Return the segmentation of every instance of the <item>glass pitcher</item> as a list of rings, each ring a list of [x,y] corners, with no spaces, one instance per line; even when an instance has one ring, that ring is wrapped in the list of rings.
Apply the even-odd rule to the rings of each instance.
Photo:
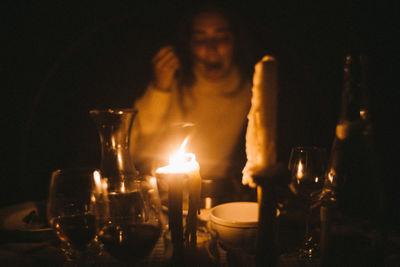
[[[161,234],[161,229],[160,214],[161,206],[157,188],[157,183],[155,178],[150,176],[142,177],[136,169],[132,157],[129,150],[134,121],[137,111],[133,109],[119,109],[117,110],[109,109],[107,110],[91,110],[90,114],[97,126],[101,144],[101,157],[100,170],[104,178],[103,186],[107,192],[107,202],[109,214],[103,214],[107,218],[100,237],[106,250],[115,257],[125,262],[135,262],[150,252]]]
[[[100,168],[102,175],[108,179],[109,192],[121,193],[131,191],[135,186],[134,181],[140,177],[134,165],[133,160],[129,152],[130,140],[130,134],[132,130],[133,122],[136,115],[137,111],[133,109],[125,109],[115,110],[110,109],[106,110],[91,110],[90,114],[97,125],[101,146],[101,159]]]

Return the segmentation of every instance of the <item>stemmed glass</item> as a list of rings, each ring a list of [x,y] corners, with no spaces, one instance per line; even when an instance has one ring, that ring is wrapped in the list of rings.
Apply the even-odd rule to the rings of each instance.
[[[100,225],[101,227],[101,216],[105,211],[100,210],[105,206],[101,204],[103,198],[100,171],[93,169],[64,169],[62,170],[57,170],[52,173],[49,192],[49,196],[47,204],[47,217],[51,227],[53,228],[61,241],[61,248],[65,254],[68,262],[73,263],[73,265],[86,264],[88,248],[96,249],[99,254],[99,247],[97,241]]]
[[[321,192],[323,185],[327,158],[325,149],[320,147],[310,146],[300,146],[292,148],[288,166],[291,173],[291,182],[289,186],[291,190],[300,201],[304,204],[305,210],[306,226],[303,246],[299,250],[299,257],[304,260],[311,261],[315,259],[318,255],[318,244],[312,234],[310,227],[311,210],[312,204],[316,202]]]

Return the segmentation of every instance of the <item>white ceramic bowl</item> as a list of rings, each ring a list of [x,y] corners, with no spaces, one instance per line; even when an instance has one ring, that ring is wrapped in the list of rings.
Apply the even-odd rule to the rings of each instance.
[[[210,227],[223,246],[234,248],[239,248],[249,250],[254,250],[258,224],[258,202],[232,202],[219,205],[211,209],[210,216]]]

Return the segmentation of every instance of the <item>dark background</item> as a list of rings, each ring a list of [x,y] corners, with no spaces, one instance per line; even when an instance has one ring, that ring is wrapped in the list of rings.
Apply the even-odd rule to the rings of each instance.
[[[161,45],[174,43],[175,25],[188,5],[171,1],[149,4],[132,1],[43,1],[16,0],[1,2],[2,47],[1,51],[2,129],[0,204],[5,205],[31,199],[46,199],[51,170],[72,166],[98,166],[100,149],[96,130],[88,114],[89,109],[111,107],[129,107],[144,89],[151,78],[150,59]],[[385,183],[388,201],[396,203],[396,173],[393,167],[397,163],[393,155],[397,144],[394,114],[397,110],[396,95],[393,80],[396,65],[393,41],[395,30],[394,8],[381,3],[373,5],[351,0],[317,4],[283,3],[245,1],[241,4],[229,4],[234,10],[239,12],[248,23],[249,33],[255,37],[255,52],[259,59],[268,51],[277,55],[280,65],[280,82],[287,92],[293,91],[293,97],[305,92],[317,105],[308,107],[323,118],[319,123],[307,126],[318,133],[312,143],[330,148],[340,104],[344,54],[353,51],[362,51],[370,57],[372,98],[371,105],[374,127],[374,138],[380,170]]]

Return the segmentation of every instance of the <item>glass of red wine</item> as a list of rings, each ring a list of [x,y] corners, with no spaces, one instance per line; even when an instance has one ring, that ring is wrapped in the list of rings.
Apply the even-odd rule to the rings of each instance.
[[[305,226],[306,226],[303,245],[299,250],[299,258],[309,262],[314,261],[318,256],[319,247],[316,238],[312,234],[310,223],[312,208],[313,204],[317,201],[322,189],[324,181],[324,175],[326,166],[327,156],[326,150],[324,148],[313,146],[299,146],[292,148],[288,166],[291,173],[291,182],[289,186],[291,190],[303,206],[305,213]]]
[[[101,215],[106,212],[101,210],[105,208],[102,187],[102,180],[100,172],[94,169],[63,169],[52,172],[49,192],[49,196],[47,204],[47,217],[51,227],[53,228],[61,241],[61,248],[65,255],[68,262],[80,263],[89,259],[87,258],[89,248],[96,249],[100,254],[100,247],[97,242],[99,230],[101,226]]]
[[[155,177],[148,176],[146,177],[137,177],[131,180],[129,188],[124,185],[120,188],[109,189],[107,194],[108,202],[107,224],[100,230],[100,238],[106,251],[119,261],[125,264],[134,265],[141,261],[150,254],[162,234],[162,225],[160,218],[161,205]]]

